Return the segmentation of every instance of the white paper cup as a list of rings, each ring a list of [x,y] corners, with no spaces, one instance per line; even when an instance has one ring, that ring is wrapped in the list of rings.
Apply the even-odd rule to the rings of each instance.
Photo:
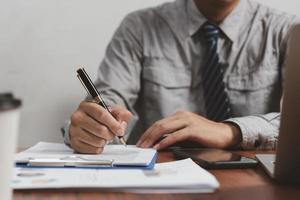
[[[0,94],[0,200],[7,200],[11,199],[12,195],[12,190],[10,186],[12,175],[12,171],[14,163],[14,155],[16,148],[17,137],[18,133],[19,121],[21,102],[20,100],[16,99],[10,94]]]

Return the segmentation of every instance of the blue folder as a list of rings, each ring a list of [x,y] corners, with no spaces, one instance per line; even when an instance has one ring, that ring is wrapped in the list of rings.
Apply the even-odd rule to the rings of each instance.
[[[98,164],[95,162],[94,164],[90,164],[88,163],[83,165],[82,163],[75,163],[71,160],[70,160],[63,165],[60,162],[59,166],[52,162],[46,162],[40,163],[37,165],[32,164],[30,161],[24,162],[18,162],[16,163],[16,167],[29,168],[75,168],[94,169],[137,169],[150,170],[154,168],[157,158],[157,153],[155,153],[155,154],[151,161],[148,165],[121,165],[113,164],[113,162],[109,163],[102,162]]]

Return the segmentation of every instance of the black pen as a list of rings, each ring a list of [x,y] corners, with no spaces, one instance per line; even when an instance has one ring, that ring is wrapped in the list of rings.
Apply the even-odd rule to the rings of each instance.
[[[100,95],[100,94],[93,83],[84,69],[85,68],[79,68],[77,71],[77,75],[78,79],[79,79],[86,90],[92,97],[95,102],[104,108],[112,115],[112,114],[109,109],[105,103],[103,99]],[[118,136],[120,143],[121,143],[126,146],[126,142],[122,136]]]

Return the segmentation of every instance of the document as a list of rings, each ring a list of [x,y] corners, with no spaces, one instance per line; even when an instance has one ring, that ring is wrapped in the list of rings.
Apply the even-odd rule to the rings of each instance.
[[[153,149],[145,149],[139,148],[133,145],[127,145],[126,147],[122,145],[106,145],[103,152],[97,155],[81,154],[77,154],[70,148],[64,144],[58,143],[53,143],[39,142],[38,144],[22,152],[16,154],[15,161],[18,164],[25,164],[31,166],[56,167],[55,166],[59,167],[63,166],[68,167],[120,167],[124,166],[129,167],[144,167],[153,168],[156,158],[157,151]]]
[[[192,161],[191,159],[187,159],[183,160],[156,164],[154,169],[150,170],[133,169],[122,169],[118,170],[108,169],[103,170],[99,169],[82,169],[76,168],[72,169],[60,168],[15,168],[12,183],[12,188],[17,189],[45,189],[78,188],[92,188],[96,189],[140,193],[209,193],[215,191],[219,186],[219,184],[215,177]]]

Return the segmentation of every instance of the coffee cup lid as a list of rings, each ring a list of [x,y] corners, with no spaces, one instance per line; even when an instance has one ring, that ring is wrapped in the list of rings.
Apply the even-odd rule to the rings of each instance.
[[[21,101],[20,99],[16,99],[13,95],[12,93],[0,93],[0,111],[3,111],[13,109],[19,108],[21,105]]]

